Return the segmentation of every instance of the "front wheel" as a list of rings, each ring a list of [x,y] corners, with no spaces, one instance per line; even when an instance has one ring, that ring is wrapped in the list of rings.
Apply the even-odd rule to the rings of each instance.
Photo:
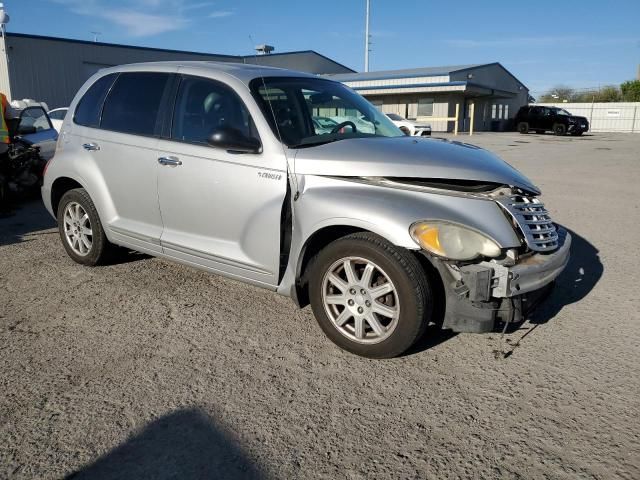
[[[564,125],[560,124],[555,124],[553,127],[554,134],[560,136],[561,136],[565,135],[566,131],[566,127]]]
[[[309,285],[311,305],[315,316],[324,333],[338,346],[357,355],[373,358],[389,358],[399,355],[408,349],[424,332],[432,313],[431,289],[422,266],[412,253],[392,245],[377,235],[362,232],[346,236],[331,243],[321,251],[312,263]]]

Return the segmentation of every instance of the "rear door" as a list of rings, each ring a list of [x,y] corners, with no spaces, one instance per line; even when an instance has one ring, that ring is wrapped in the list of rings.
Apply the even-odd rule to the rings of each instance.
[[[528,117],[529,129],[536,129],[541,128],[542,107],[531,107]]]
[[[174,77],[171,73],[144,71],[119,73],[108,92],[101,110],[91,112],[91,120],[95,123],[73,128],[72,132],[77,138],[72,141],[86,161],[93,162],[100,175],[100,185],[95,189],[104,197],[99,199],[100,205],[104,206],[102,222],[115,239],[144,251],[161,252],[160,241],[162,227],[157,190],[157,160],[156,149],[164,110],[163,106],[167,105]],[[77,112],[83,109],[84,97],[78,106],[74,120],[78,124]],[[100,107],[89,101],[86,109],[93,110]]]
[[[554,118],[553,110],[547,107],[541,107],[540,127],[545,130],[550,130],[553,128]]]
[[[282,208],[287,186],[286,171],[275,168],[277,161],[262,154],[236,153],[209,146],[206,139],[218,126],[236,128],[246,136],[259,137],[244,101],[228,85],[211,79],[186,75],[181,77],[169,139],[159,140],[158,149],[159,168],[158,175],[158,193],[164,228],[161,240],[164,253],[181,261],[205,267],[210,270],[257,283],[266,286],[275,286],[278,282]]]

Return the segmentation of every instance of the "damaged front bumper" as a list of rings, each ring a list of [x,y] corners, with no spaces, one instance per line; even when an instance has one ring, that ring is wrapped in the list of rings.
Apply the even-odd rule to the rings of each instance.
[[[550,290],[553,282],[566,267],[570,256],[571,236],[565,229],[558,227],[558,238],[559,246],[553,253],[537,253],[521,259],[516,265],[508,266],[486,261],[480,263],[463,266],[456,269],[440,261],[434,263],[442,276],[446,297],[446,306],[443,327],[459,332],[467,332],[480,333],[494,330],[498,322],[520,322],[525,320],[527,316]]]

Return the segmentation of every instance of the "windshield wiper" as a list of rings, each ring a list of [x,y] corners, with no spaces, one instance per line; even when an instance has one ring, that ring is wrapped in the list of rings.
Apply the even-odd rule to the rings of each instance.
[[[325,139],[313,141],[309,140],[302,140],[300,143],[289,146],[289,148],[302,148],[322,145],[345,139],[339,137],[337,138]]]

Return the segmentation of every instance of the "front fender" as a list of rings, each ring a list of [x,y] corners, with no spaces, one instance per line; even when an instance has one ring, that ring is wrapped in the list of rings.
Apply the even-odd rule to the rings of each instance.
[[[520,241],[501,209],[493,200],[404,190],[331,177],[313,176],[299,176],[300,195],[297,201],[293,202],[293,230],[289,261],[279,289],[281,293],[290,294],[301,274],[300,269],[305,246],[315,233],[329,226],[354,227],[376,233],[395,245],[409,249],[418,249],[408,230],[414,222],[426,219],[450,221],[469,226],[488,235],[502,248],[520,247]]]

